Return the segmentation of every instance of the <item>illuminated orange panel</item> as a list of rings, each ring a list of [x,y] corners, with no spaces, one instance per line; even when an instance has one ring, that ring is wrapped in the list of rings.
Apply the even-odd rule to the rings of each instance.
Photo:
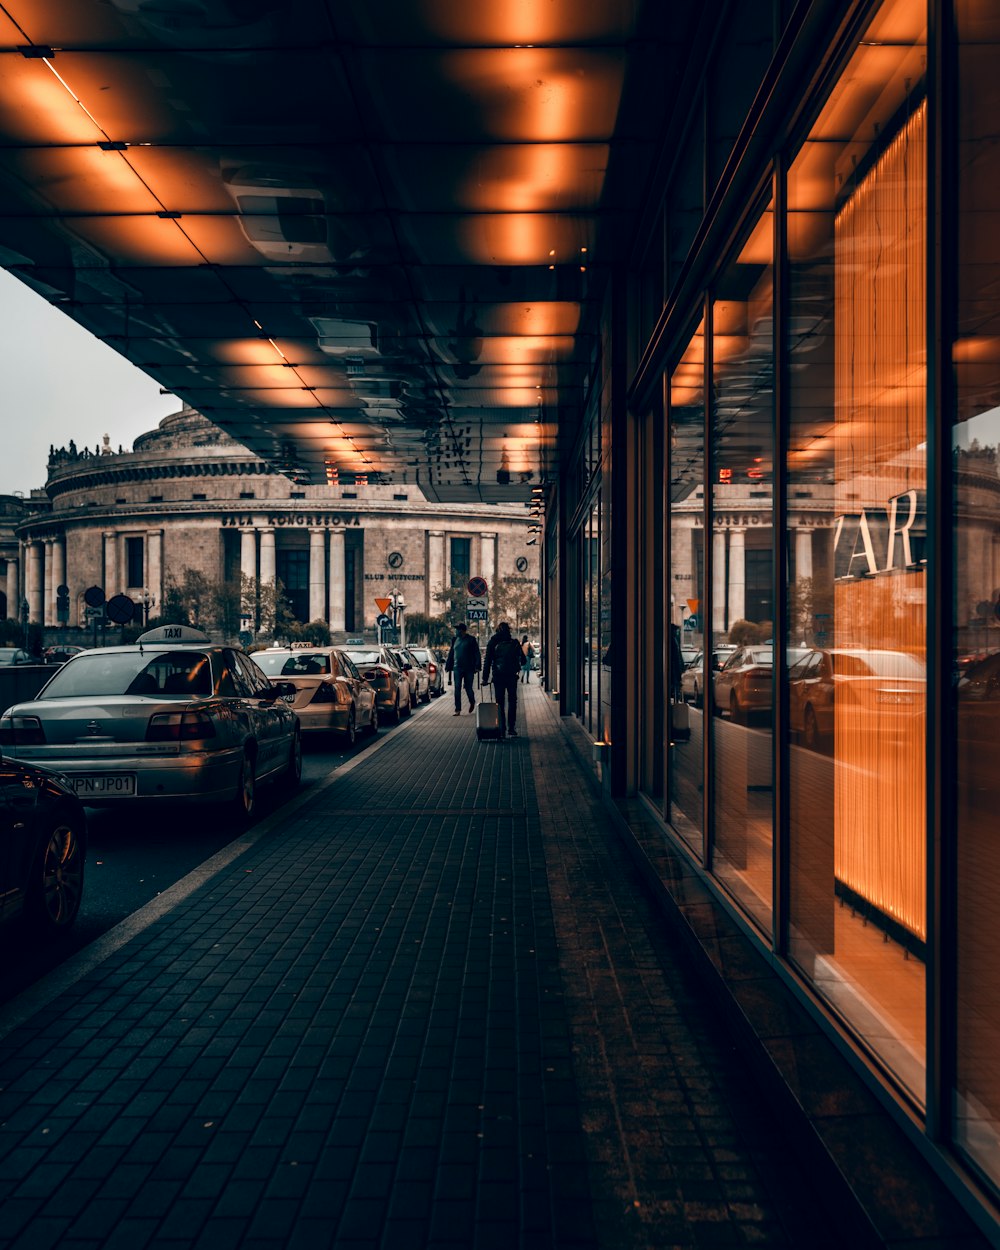
[[[459,244],[470,259],[487,264],[547,264],[579,261],[582,247],[593,248],[593,227],[589,220],[575,217],[534,214],[516,214],[494,215],[485,214],[464,218],[458,224]]]
[[[484,339],[480,362],[484,364],[503,363],[527,364],[534,363],[545,363],[560,357],[572,357],[576,341],[570,336],[534,336],[512,337],[500,336]]]
[[[580,315],[580,305],[574,302],[562,301],[541,301],[532,303],[498,304],[489,308],[484,318],[487,333],[501,332],[534,335],[557,335],[574,334],[579,327]]]
[[[484,152],[476,161],[473,171],[454,197],[455,206],[480,211],[499,210],[515,212],[557,211],[572,206],[586,209],[598,206],[605,176],[608,154],[608,145],[539,144],[495,147]]]
[[[156,213],[162,206],[147,189],[131,167],[127,153],[103,151],[95,146],[57,148],[7,154],[8,165],[22,178],[30,183],[55,209],[87,214],[108,212]]]
[[[507,48],[459,52],[442,59],[438,68],[442,77],[455,85],[480,113],[484,135],[501,140],[532,140],[544,142],[603,140],[613,135],[619,104],[625,64],[623,53],[573,50]]]
[[[95,120],[88,117],[42,60],[26,60],[20,57],[4,56],[0,58],[0,126],[7,141],[42,144],[61,143],[95,143],[105,138]]]
[[[75,232],[101,250],[110,260],[125,264],[176,266],[198,265],[203,260],[179,228],[178,222],[153,216],[139,216],[116,218],[92,217],[74,219],[73,225]]]
[[[631,6],[618,3],[581,3],[577,0],[541,4],[536,0],[487,0],[474,4],[457,4],[452,0],[428,0],[420,6],[422,16],[428,28],[442,37],[459,43],[476,44],[523,44],[619,41],[627,37],[633,27]]]

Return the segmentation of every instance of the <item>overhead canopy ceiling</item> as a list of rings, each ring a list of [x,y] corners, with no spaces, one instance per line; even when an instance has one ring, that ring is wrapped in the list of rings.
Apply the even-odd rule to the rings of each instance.
[[[416,481],[432,499],[490,501],[525,499],[550,470],[558,423],[576,420],[596,357],[596,307],[608,268],[627,254],[636,207],[689,47],[695,5],[644,4],[639,0],[5,0],[0,5],[0,264],[254,451],[300,482]]]

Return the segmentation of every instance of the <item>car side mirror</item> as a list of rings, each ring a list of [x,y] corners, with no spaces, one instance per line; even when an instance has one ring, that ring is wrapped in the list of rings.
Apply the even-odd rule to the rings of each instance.
[[[408,664],[402,664],[402,670],[405,674],[412,670],[412,666]]]

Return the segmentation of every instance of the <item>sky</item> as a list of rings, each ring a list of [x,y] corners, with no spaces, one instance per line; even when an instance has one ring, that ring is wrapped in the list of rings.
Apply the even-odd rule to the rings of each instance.
[[[182,407],[177,397],[159,394],[160,385],[7,272],[0,272],[0,494],[27,493],[45,484],[49,445],[65,446],[72,438],[78,446],[98,447],[107,433],[114,451],[121,445],[128,451],[137,436],[155,428],[162,418]]]

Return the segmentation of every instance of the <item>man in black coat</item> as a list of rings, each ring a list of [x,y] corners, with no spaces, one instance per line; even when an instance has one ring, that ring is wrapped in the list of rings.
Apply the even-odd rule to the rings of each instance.
[[[516,737],[517,690],[523,656],[519,642],[513,637],[508,622],[501,622],[487,646],[483,669],[483,682],[489,682],[491,673],[498,706],[500,736]]]
[[[457,716],[461,714],[461,692],[464,685],[469,704],[469,713],[473,712],[475,704],[474,689],[474,679],[481,667],[481,659],[478,641],[475,636],[468,633],[467,625],[461,621],[456,628],[456,635],[452,642],[445,666],[445,671],[453,675],[455,710],[453,714]]]

